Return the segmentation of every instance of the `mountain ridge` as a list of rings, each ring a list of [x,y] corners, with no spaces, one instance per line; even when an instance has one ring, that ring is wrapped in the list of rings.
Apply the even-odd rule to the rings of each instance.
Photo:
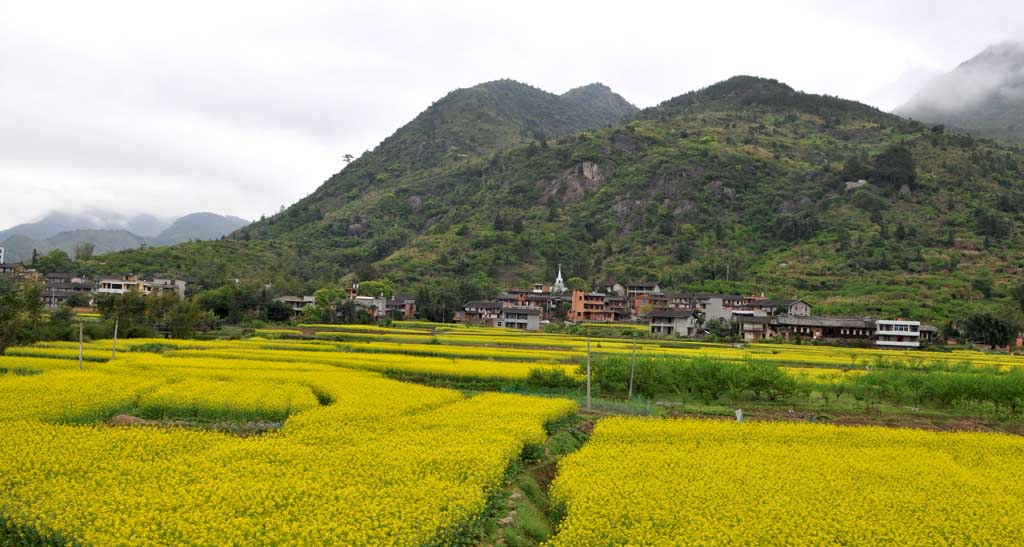
[[[141,214],[126,219],[115,216],[116,222],[110,222],[108,226],[123,225],[141,229],[149,233],[160,227],[155,235],[145,236],[124,228],[99,228],[87,226],[104,225],[97,219],[106,216],[95,211],[87,215],[76,215],[57,212],[46,215],[42,220],[18,225],[0,232],[0,246],[6,249],[6,260],[10,262],[31,260],[33,249],[43,255],[57,248],[73,256],[76,246],[83,243],[92,243],[95,255],[147,246],[171,245],[191,240],[205,240],[223,237],[250,222],[241,218],[205,212],[189,214],[174,220],[165,222],[151,215]]]
[[[963,62],[952,71],[934,79],[894,112],[898,114],[932,124],[941,124],[984,137],[1024,142],[1024,42],[1006,42],[988,47],[977,55]]]
[[[425,313],[432,317],[472,299],[492,296],[497,289],[547,279],[560,263],[568,276],[593,284],[605,279],[656,279],[666,289],[693,287],[809,298],[822,313],[863,313],[947,320],[967,307],[982,307],[1024,268],[1024,241],[1018,228],[1024,217],[1024,152],[999,143],[953,134],[843,99],[799,92],[773,79],[740,76],[676,97],[620,121],[558,136],[522,134],[523,122],[540,116],[528,105],[551,105],[550,99],[522,84],[496,84],[501,91],[522,94],[496,111],[485,105],[482,116],[473,116],[473,103],[497,100],[490,86],[415,120],[284,212],[233,233],[226,240],[107,255],[96,268],[178,270],[215,285],[222,278],[254,276],[278,286],[314,288],[331,284],[384,277],[416,294]],[[433,119],[476,152],[452,155],[443,145],[424,156],[416,141],[435,147],[428,134],[407,131]],[[491,134],[494,112],[527,109]],[[981,291],[974,277],[989,275],[996,290]]]

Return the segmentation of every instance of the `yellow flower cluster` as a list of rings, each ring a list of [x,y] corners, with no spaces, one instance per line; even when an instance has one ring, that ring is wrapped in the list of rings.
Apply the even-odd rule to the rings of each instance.
[[[566,507],[567,515],[549,546],[654,545],[1020,545],[1024,532],[1024,480],[1018,471],[1024,463],[1024,438],[988,433],[942,433],[869,427],[847,428],[825,425],[613,418],[600,421],[586,447],[562,461],[552,491],[553,499]]]
[[[458,392],[390,381],[375,373],[301,361],[261,361],[124,352],[108,363],[93,363],[79,372],[77,362],[19,357],[4,358],[4,367],[43,371],[34,375],[0,374],[0,541],[20,542],[37,534],[46,542],[107,546],[250,545],[352,545],[409,546],[466,542],[466,531],[483,512],[490,495],[500,488],[507,467],[526,445],[545,441],[544,423],[576,411],[572,401],[496,394],[466,398]],[[280,412],[286,399],[290,416],[281,430],[246,439],[216,432],[158,428],[61,424],[100,420],[124,406],[163,408],[172,413],[240,409],[244,413],[267,402],[260,412]],[[322,352],[295,352],[314,357]]]
[[[11,421],[23,419],[34,419],[52,422],[83,423],[106,418],[120,410],[132,407],[140,393],[161,383],[159,379],[130,375],[120,375],[74,369],[70,370],[56,370],[42,374],[28,375],[0,374],[0,421]]]
[[[317,407],[319,403],[313,392],[308,386],[287,382],[193,378],[165,384],[139,397],[138,408],[141,416],[149,418],[196,418],[210,420],[222,419],[239,420],[283,420],[291,414]]]
[[[255,361],[313,363],[382,372],[395,371],[441,377],[472,378],[525,379],[532,368],[557,369],[563,370],[569,375],[578,375],[578,367],[573,365],[534,365],[530,363],[472,359],[456,359],[383,353],[333,352],[320,352],[246,349],[230,350],[216,350],[178,350],[165,353],[168,357],[241,359]]]

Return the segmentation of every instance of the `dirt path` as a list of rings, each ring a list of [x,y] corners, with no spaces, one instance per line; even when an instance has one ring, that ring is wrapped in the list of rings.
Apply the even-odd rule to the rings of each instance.
[[[242,422],[197,422],[185,420],[155,420],[142,418],[135,416],[122,414],[105,421],[106,425],[116,427],[147,427],[180,428],[217,431],[237,436],[244,437],[259,435],[280,429],[284,422],[266,421]]]

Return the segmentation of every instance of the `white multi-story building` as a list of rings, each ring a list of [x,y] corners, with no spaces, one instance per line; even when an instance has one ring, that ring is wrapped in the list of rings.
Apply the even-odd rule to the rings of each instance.
[[[535,331],[539,329],[540,310],[537,308],[516,306],[518,307],[503,307],[500,312],[496,326],[524,330]]]
[[[5,249],[4,247],[0,247],[0,264],[4,264],[5,262]]]
[[[97,292],[101,294],[113,294],[122,295],[128,292],[136,291],[141,292],[139,289],[142,282],[135,276],[130,275],[111,278],[101,278],[98,283]]]
[[[875,341],[876,345],[880,347],[899,348],[919,348],[921,337],[921,324],[919,321],[897,320],[876,320]]]
[[[103,294],[114,294],[121,295],[131,292],[135,292],[145,295],[175,294],[180,299],[185,299],[187,283],[182,280],[159,278],[143,280],[133,275],[127,275],[110,278],[103,278],[99,280],[96,292]]]

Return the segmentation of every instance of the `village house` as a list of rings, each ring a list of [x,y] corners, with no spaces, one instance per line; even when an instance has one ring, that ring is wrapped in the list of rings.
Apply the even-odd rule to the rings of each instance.
[[[156,278],[145,280],[131,274],[122,276],[103,278],[98,281],[97,293],[121,295],[131,292],[147,295],[154,295],[173,294],[182,300],[186,297],[187,281],[175,279]]]
[[[533,331],[539,330],[540,322],[540,310],[534,307],[503,307],[500,311],[496,326],[501,327]]]
[[[596,284],[597,292],[602,292],[610,295],[612,294],[620,296],[626,296],[626,291],[625,286],[614,280],[607,280]]]
[[[28,276],[30,272],[35,271],[29,269],[21,263],[14,263],[10,264],[0,263],[0,276],[9,277],[23,277]]]
[[[109,294],[122,295],[131,292],[141,292],[140,286],[141,282],[136,275],[125,275],[124,276],[101,278],[98,282],[97,292],[100,294]]]
[[[609,296],[603,293],[597,292],[588,292],[580,290],[573,290],[571,304],[567,319],[571,321],[606,322],[610,322],[615,320],[615,313],[609,301]]]
[[[415,297],[407,295],[396,295],[395,297],[387,300],[385,304],[385,313],[389,318],[405,320],[412,320],[416,318],[417,309]]]
[[[142,288],[144,295],[154,295],[173,294],[177,296],[180,300],[184,300],[186,295],[187,283],[185,280],[157,278],[147,280],[143,280]]]
[[[739,326],[740,335],[745,342],[754,342],[766,340],[774,337],[775,332],[772,326],[772,318],[762,315],[757,316],[753,315],[737,315],[734,320]]]
[[[502,310],[504,306],[501,302],[493,301],[470,301],[465,304],[462,313],[456,313],[455,320],[467,324],[489,326],[496,326]]]
[[[812,315],[812,306],[802,299],[788,300],[773,300],[765,299],[746,303],[733,307],[733,313],[738,314],[745,312],[751,312],[750,315],[761,315],[772,316],[780,315],[803,316],[808,316]]]
[[[687,337],[692,337],[698,333],[699,325],[698,318],[692,311],[686,310],[658,310],[648,314],[650,333],[654,335],[663,335]]]
[[[919,321],[897,320],[877,320],[875,326],[875,336],[876,344],[881,347],[900,348],[919,348],[921,339],[921,324]]]
[[[631,300],[640,295],[656,293],[662,293],[661,288],[657,282],[631,282],[626,284],[625,289],[626,297]]]
[[[286,304],[290,309],[293,316],[299,315],[307,307],[314,306],[316,302],[314,296],[282,296],[274,299],[274,301]]]
[[[874,318],[782,315],[772,316],[763,315],[755,316],[737,315],[734,319],[739,325],[741,335],[745,341],[752,342],[775,338],[786,340],[802,339],[826,341],[870,343],[882,348],[919,348],[922,341],[932,340],[937,334],[937,328],[930,326],[922,325],[917,321],[895,320],[879,320]]]
[[[70,273],[62,273],[52,272],[44,276],[43,303],[50,308],[56,308],[65,303],[73,296],[77,294],[86,294],[91,295],[96,289],[96,284],[83,277]],[[91,296],[87,298],[90,306],[93,300]]]

